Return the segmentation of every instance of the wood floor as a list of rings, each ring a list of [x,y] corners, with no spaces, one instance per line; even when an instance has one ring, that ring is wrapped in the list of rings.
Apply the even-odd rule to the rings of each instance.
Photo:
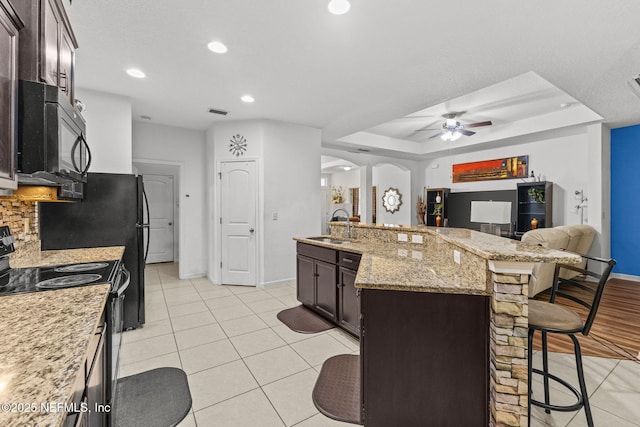
[[[610,279],[605,288],[600,306],[589,336],[577,335],[584,355],[640,361],[640,282],[617,279]],[[570,338],[557,334],[548,334],[549,340],[549,351],[574,354],[573,345]],[[555,302],[573,309],[585,319],[587,312],[586,308],[566,299],[559,299]],[[540,349],[540,334],[536,333],[534,340],[534,349]],[[548,301],[549,293],[545,291],[535,297],[543,301]]]

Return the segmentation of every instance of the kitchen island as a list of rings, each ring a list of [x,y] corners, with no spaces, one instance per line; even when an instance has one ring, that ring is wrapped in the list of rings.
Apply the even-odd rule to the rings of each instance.
[[[0,421],[1,426],[62,426],[71,404],[75,402],[78,380],[84,380],[87,358],[93,350],[91,344],[97,330],[104,321],[103,316],[110,288],[108,283],[39,292],[13,294],[0,297]],[[51,251],[33,251],[18,258],[11,258],[10,263],[13,268],[35,267],[121,259],[125,247],[109,247]]]
[[[467,420],[464,425],[525,425],[527,421],[527,343],[528,313],[527,308],[528,276],[536,262],[578,263],[581,257],[569,253],[552,250],[466,229],[423,227],[388,227],[359,224],[352,228],[355,239],[345,238],[346,223],[330,223],[332,241],[297,239],[300,244],[309,244],[362,254],[354,285],[361,291],[362,319],[360,368],[362,372],[362,420],[366,426],[386,425],[390,422],[414,426],[431,419],[434,423],[456,420]],[[464,418],[465,411],[476,415]]]

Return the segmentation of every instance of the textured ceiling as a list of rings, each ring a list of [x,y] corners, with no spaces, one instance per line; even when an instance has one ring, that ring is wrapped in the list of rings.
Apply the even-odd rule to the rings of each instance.
[[[74,2],[68,9],[79,43],[76,86],[129,96],[132,100],[134,121],[141,115],[152,116],[152,122],[203,130],[211,126],[215,121],[266,118],[322,128],[323,143],[340,147],[339,139],[427,108],[434,107],[471,93],[532,71],[596,113],[611,127],[640,123],[640,100],[628,88],[625,81],[640,72],[640,1],[599,2],[582,0],[522,2],[502,0],[475,1],[353,0],[350,13],[335,17],[326,11],[327,0],[180,0],[87,0]],[[216,38],[229,46],[229,52],[218,56],[208,51],[205,44]],[[131,66],[144,70],[148,78],[135,81],[123,72]],[[230,111],[227,117],[214,116],[206,112],[211,107]],[[243,104],[239,98],[247,92],[256,98],[255,104]],[[434,121],[431,117],[414,125],[423,127]],[[477,108],[472,119],[484,118],[482,110]],[[475,105],[483,105],[483,100],[471,99]]]

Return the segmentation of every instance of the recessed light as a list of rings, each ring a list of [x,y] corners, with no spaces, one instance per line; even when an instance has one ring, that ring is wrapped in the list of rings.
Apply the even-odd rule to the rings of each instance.
[[[343,166],[344,171],[349,171],[351,170],[351,166]]]
[[[329,12],[335,15],[342,15],[346,13],[350,10],[350,4],[348,0],[331,0],[328,5],[328,8]]]
[[[243,95],[241,98],[242,101],[246,103],[252,103],[256,100],[250,95]]]
[[[132,77],[141,79],[146,77],[146,74],[140,70],[139,69],[131,68],[126,70],[127,74]]]
[[[215,53],[222,54],[222,53],[226,53],[229,49],[224,44],[218,41],[213,41],[207,44],[208,49]]]

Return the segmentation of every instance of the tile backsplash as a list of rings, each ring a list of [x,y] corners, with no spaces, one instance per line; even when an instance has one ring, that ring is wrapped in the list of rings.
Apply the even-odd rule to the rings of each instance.
[[[30,202],[10,200],[0,200],[0,225],[5,225],[9,226],[11,233],[17,242],[27,242],[39,240],[38,211],[37,202]]]

